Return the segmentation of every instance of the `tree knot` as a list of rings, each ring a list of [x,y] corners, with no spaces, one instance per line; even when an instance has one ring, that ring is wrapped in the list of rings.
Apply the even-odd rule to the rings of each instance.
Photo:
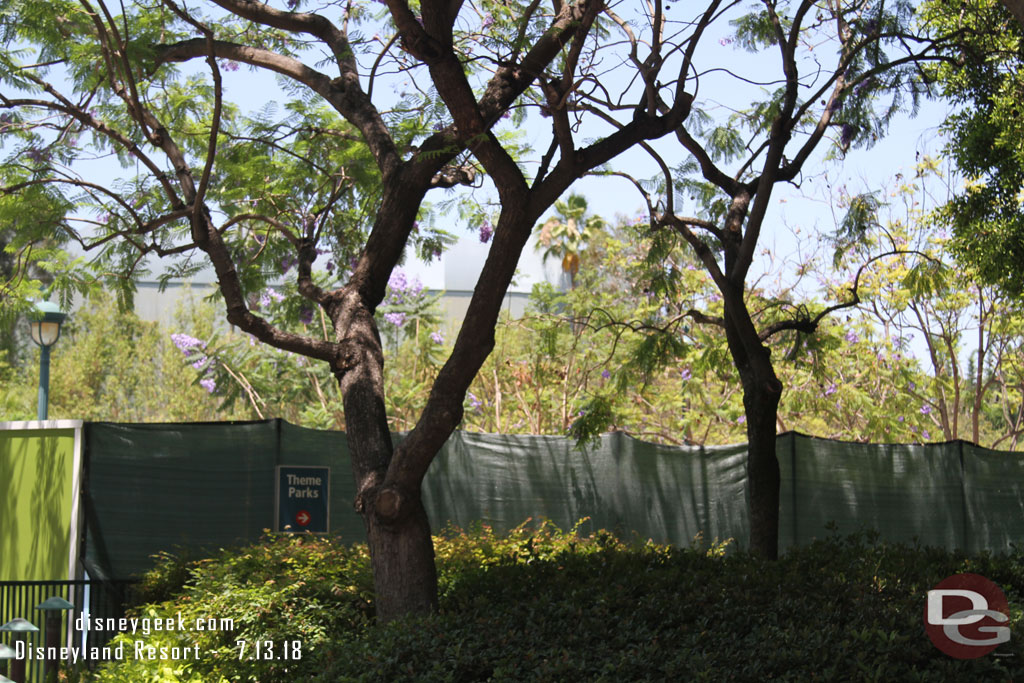
[[[387,523],[394,523],[399,521],[405,511],[405,507],[406,498],[400,490],[393,486],[383,486],[377,490],[374,503],[374,511],[378,518]]]

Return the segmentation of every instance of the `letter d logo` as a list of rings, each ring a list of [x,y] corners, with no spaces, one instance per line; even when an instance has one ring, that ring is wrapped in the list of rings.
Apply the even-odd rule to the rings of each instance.
[[[1000,644],[1010,641],[1009,627],[997,625],[1009,622],[1009,609],[1005,596],[998,586],[984,577],[968,573],[950,576],[928,591],[925,612],[925,630],[934,644],[947,655],[961,659],[977,658],[989,653]]]

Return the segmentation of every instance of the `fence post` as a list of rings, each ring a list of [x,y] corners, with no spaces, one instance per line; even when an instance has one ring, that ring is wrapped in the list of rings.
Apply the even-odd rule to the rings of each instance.
[[[967,497],[966,486],[966,474],[964,458],[964,442],[961,438],[958,442],[960,473],[961,507],[963,519],[961,530],[963,538],[963,548],[964,552],[971,552],[969,534],[969,527]]]
[[[797,487],[796,462],[796,449],[795,445],[796,437],[796,433],[791,431],[787,433],[790,441],[791,493],[792,536],[792,543],[794,547],[799,544],[797,506],[798,502]]]

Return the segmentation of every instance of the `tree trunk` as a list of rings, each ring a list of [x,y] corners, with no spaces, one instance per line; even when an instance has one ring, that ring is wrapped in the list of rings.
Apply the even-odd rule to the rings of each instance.
[[[371,511],[364,512],[373,572],[376,601],[376,615],[379,622],[387,622],[405,615],[420,615],[436,612],[438,605],[438,590],[434,551],[429,523],[422,501],[418,498],[403,502],[404,517],[396,523],[386,522]]]
[[[768,348],[763,344],[746,307],[740,287],[724,291],[725,317],[725,330],[730,353],[741,379],[748,440],[747,471],[749,496],[750,552],[769,559],[778,559],[778,546],[780,485],[781,476],[776,453],[776,426],[782,386],[775,373]]]
[[[747,422],[747,434],[748,444],[747,467],[749,498],[750,552],[769,559],[778,559],[780,487],[780,468],[776,453],[776,424],[779,401],[781,397],[781,384],[772,372],[771,378],[744,379],[744,405]]]
[[[431,532],[428,519],[420,497],[420,481],[416,481],[414,491],[382,488],[394,451],[384,401],[383,374],[383,354],[379,335],[371,312],[359,302],[350,299],[336,326],[348,332],[342,343],[343,351],[334,362],[333,369],[342,392],[351,462],[357,488],[355,506],[364,519],[374,579],[376,614],[379,621],[386,622],[407,614],[428,614],[436,611],[438,604],[437,581]]]

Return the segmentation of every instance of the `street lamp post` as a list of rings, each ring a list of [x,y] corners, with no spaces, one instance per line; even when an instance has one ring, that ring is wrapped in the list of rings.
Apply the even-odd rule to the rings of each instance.
[[[37,417],[41,421],[47,419],[48,406],[50,349],[60,337],[61,326],[66,316],[55,303],[43,301],[36,304],[34,314],[30,323],[30,332],[32,340],[41,348]]]

